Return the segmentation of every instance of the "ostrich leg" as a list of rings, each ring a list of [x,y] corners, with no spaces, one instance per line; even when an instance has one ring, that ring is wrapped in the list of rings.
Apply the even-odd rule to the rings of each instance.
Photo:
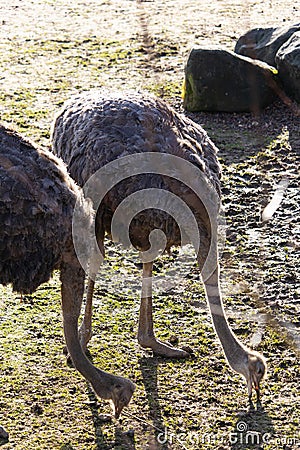
[[[79,329],[79,334],[81,345],[84,351],[86,351],[88,342],[89,342],[92,336],[92,325],[93,299],[93,295],[95,283],[96,276],[98,272],[100,265],[97,267],[93,266],[93,274],[88,279],[88,280],[85,309],[84,316],[83,320]],[[102,255],[104,260],[105,254],[104,243],[104,239],[103,226],[101,229],[97,228],[98,246]],[[97,222],[97,227],[99,227],[98,224]]]
[[[85,310],[83,320],[79,329],[79,337],[82,349],[85,351],[87,350],[87,345],[90,340],[92,336],[92,304],[94,287],[95,283],[93,279],[89,277],[88,281]],[[71,361],[70,356],[68,353],[68,348],[64,346],[63,352],[66,356],[69,363]]]
[[[96,393],[100,398],[111,400],[115,417],[118,418],[123,408],[128,405],[136,386],[128,379],[110,374],[96,368],[87,358],[82,349],[79,338],[78,327],[78,322],[83,294],[84,284],[84,272],[77,261],[75,263],[75,257],[73,253],[69,254],[61,266],[62,303],[64,331],[67,347],[75,367],[91,384]]]
[[[169,344],[161,342],[156,339],[153,328],[152,298],[152,271],[153,265],[153,262],[143,263],[143,275],[141,300],[138,333],[138,343],[144,348],[151,348],[154,354],[165,357],[178,358],[185,358],[191,356],[188,352],[173,347]]]
[[[92,336],[92,313],[93,307],[92,302],[95,283],[94,279],[90,278],[89,277],[88,281],[85,310],[83,320],[79,330],[79,334],[81,345],[83,350],[86,351],[88,342],[89,342]]]

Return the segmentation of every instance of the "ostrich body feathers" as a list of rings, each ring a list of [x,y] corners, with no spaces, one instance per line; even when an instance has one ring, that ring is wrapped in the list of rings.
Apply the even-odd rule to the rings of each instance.
[[[72,245],[72,214],[76,200],[80,199],[84,211],[84,203],[80,189],[70,178],[63,163],[51,153],[36,148],[29,142],[16,133],[0,125],[0,274],[0,283],[4,285],[12,283],[14,290],[24,293],[31,293],[42,283],[48,281],[53,270],[59,267],[62,255],[66,247]],[[89,214],[88,209],[83,215],[88,225]]]
[[[93,174],[109,163],[125,156],[150,152],[173,155],[188,161],[198,168],[219,195],[220,191],[220,168],[216,157],[217,149],[202,128],[183,115],[176,112],[165,102],[146,93],[126,92],[108,93],[101,91],[84,93],[67,101],[56,118],[52,135],[53,151],[64,160],[72,177],[82,186],[86,183]],[[117,184],[108,192],[100,206],[97,217],[99,229],[110,233],[112,217],[120,203],[138,191],[151,188],[172,192],[181,198],[186,199],[189,188],[179,180],[170,182],[165,176],[153,173],[144,173],[126,178]],[[149,233],[155,229],[163,230],[167,240],[166,249],[169,250],[172,245],[180,245],[182,237],[179,232],[178,225],[168,212],[168,207],[143,209],[143,200],[140,198],[141,208],[130,223],[130,241],[138,250],[147,250],[149,246]],[[203,214],[193,210],[203,235],[207,234],[203,223]],[[118,228],[122,242],[122,226],[128,226],[120,221]],[[122,171],[122,161],[118,169]],[[133,158],[130,164],[134,164]]]

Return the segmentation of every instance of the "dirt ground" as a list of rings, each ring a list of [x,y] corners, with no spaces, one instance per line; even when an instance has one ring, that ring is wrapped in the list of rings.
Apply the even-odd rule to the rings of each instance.
[[[132,401],[118,422],[111,418],[109,405],[95,397],[91,389],[74,369],[67,366],[62,352],[63,342],[58,274],[35,294],[22,300],[8,288],[0,288],[0,423],[10,433],[9,441],[0,440],[2,450],[80,450],[233,449],[300,450],[300,374],[299,363],[300,335],[299,304],[300,210],[299,185],[300,143],[299,118],[279,100],[257,117],[246,114],[197,113],[188,115],[204,127],[217,145],[223,170],[222,199],[226,220],[226,240],[221,257],[222,285],[225,307],[231,326],[240,339],[263,353],[268,360],[269,372],[263,387],[263,410],[248,409],[245,382],[228,367],[212,327],[197,269],[189,249],[161,257],[156,264],[155,321],[158,337],[194,347],[195,357],[187,361],[168,361],[141,350],[136,341],[140,283],[140,266],[136,254],[107,242],[107,259],[99,274],[95,299],[94,334],[89,348],[94,363],[105,370],[129,377],[138,385]],[[180,111],[184,64],[192,45],[233,48],[238,37],[250,28],[300,22],[299,6],[293,1],[198,0],[126,1],[7,0],[0,3],[0,120],[44,145],[49,145],[50,128],[55,112],[72,93],[98,87],[146,89],[167,100]],[[261,224],[261,213],[280,185],[285,187],[281,205],[267,224]],[[168,278],[167,286],[160,281]]]

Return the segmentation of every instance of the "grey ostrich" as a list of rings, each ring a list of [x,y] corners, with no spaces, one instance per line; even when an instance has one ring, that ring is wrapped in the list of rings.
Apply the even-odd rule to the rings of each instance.
[[[112,93],[99,91],[76,96],[66,103],[56,117],[52,133],[53,151],[65,161],[72,177],[82,186],[89,182],[91,175],[99,173],[96,190],[101,193],[101,183],[106,186],[105,177],[117,180],[109,191],[104,193],[96,218],[96,232],[99,248],[104,252],[104,233],[111,234],[114,217],[123,201],[140,191],[146,194],[139,198],[140,208],[131,217],[117,215],[117,239],[127,241],[124,226],[129,228],[130,241],[134,247],[145,254],[151,250],[151,234],[154,229],[164,233],[166,250],[189,240],[189,233],[184,237],[174,217],[156,203],[148,204],[146,190],[154,189],[158,198],[164,192],[169,193],[166,204],[174,193],[193,213],[200,236],[200,246],[197,257],[215,330],[221,342],[225,354],[231,368],[246,377],[250,402],[254,386],[259,401],[260,382],[266,372],[266,364],[263,356],[247,348],[236,338],[227,321],[223,307],[219,284],[219,271],[216,232],[216,223],[219,205],[220,187],[220,167],[216,157],[217,149],[202,128],[170,107],[163,101],[145,93],[123,92]],[[138,332],[138,341],[142,347],[152,349],[155,354],[168,357],[188,357],[189,353],[156,339],[153,327],[151,278],[153,260],[149,257],[143,260],[143,280]],[[140,171],[135,167],[128,168],[125,164],[139,165],[150,155],[172,155],[171,168],[155,167],[150,166]],[[91,280],[85,315],[81,329],[81,341],[84,349],[91,335],[91,322],[93,281]],[[209,214],[203,197],[211,199],[213,215]],[[181,181],[191,178],[191,185],[187,186]],[[210,251],[209,271],[205,266]],[[111,165],[116,160],[120,165]],[[161,160],[157,158],[157,167]],[[122,208],[125,216],[127,210]],[[129,217],[130,224],[125,223]],[[125,162],[130,155],[129,163]]]
[[[129,402],[134,390],[134,384],[125,378],[112,375],[102,371],[93,366],[82,350],[78,335],[78,322],[83,294],[85,273],[79,262],[75,252],[72,236],[72,217],[75,204],[78,208],[82,229],[88,232],[89,227],[92,222],[92,209],[83,196],[81,190],[70,177],[63,162],[49,152],[37,149],[29,142],[16,133],[0,125],[0,283],[6,285],[11,283],[14,290],[23,293],[31,293],[49,279],[54,269],[60,269],[64,332],[68,351],[76,368],[91,384],[98,395],[102,398],[111,400],[114,404],[116,417]],[[88,233],[76,237],[81,241],[83,249],[89,242]]]

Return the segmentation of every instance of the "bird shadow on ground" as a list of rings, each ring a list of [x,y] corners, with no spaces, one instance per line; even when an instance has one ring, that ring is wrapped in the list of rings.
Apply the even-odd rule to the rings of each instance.
[[[167,435],[167,428],[164,421],[160,404],[160,400],[157,386],[158,384],[158,366],[164,364],[168,364],[168,360],[158,357],[146,357],[144,356],[138,360],[142,374],[149,410],[148,415],[151,418],[152,422],[147,424],[153,429],[153,435],[149,437],[148,448],[152,450],[166,450],[170,449],[168,436]],[[185,362],[178,360],[178,363]]]
[[[87,389],[87,393],[89,400],[89,405],[92,417],[92,420],[95,432],[95,442],[97,450],[110,450],[116,447],[128,450],[135,450],[134,437],[130,435],[130,432],[124,432],[118,424],[115,425],[115,430],[114,441],[108,439],[104,436],[102,428],[106,423],[111,423],[113,420],[111,416],[99,414],[99,405],[98,400],[94,392],[89,383],[86,383]],[[93,359],[91,354],[88,350],[87,355],[91,362],[93,363]]]
[[[99,407],[98,400],[92,388],[88,382],[86,382],[86,390],[89,401],[89,406],[91,413],[95,434],[95,442],[97,450],[111,450],[115,446],[115,442],[107,440],[103,433],[102,428],[105,423],[110,423],[113,419],[109,416],[99,414]],[[73,362],[68,354],[67,359],[67,364],[70,368],[74,368]],[[86,355],[93,365],[93,359],[92,355],[88,349]],[[65,354],[65,348],[64,351]]]
[[[103,415],[99,414],[99,406],[97,398],[94,392],[89,384],[87,382],[87,393],[89,400],[89,404],[92,416],[92,421],[94,426],[95,434],[95,442],[97,450],[110,450],[116,447],[128,450],[135,450],[135,445],[133,437],[128,433],[124,432],[118,424],[115,425],[115,430],[114,441],[107,439],[104,435],[102,429],[103,425],[108,422],[110,423],[112,420],[110,416]]]
[[[110,441],[110,442],[105,438],[102,429],[102,427],[105,423],[99,414],[98,401],[96,396],[90,385],[87,382],[87,393],[89,400],[89,405],[92,417],[92,420],[95,432],[95,442],[97,450],[110,450],[113,446],[114,443]]]
[[[262,408],[255,409],[253,405],[244,413],[240,414],[235,424],[234,429],[230,434],[230,442],[232,450],[246,450],[250,448],[262,448],[261,446],[268,444],[274,432],[274,428],[272,420],[266,411]]]
[[[232,113],[200,112],[194,113],[184,112],[188,117],[203,127],[207,132],[219,149],[219,157],[225,165],[236,164],[247,162],[259,152],[264,150],[269,146],[282,134],[283,130],[287,128],[290,134],[297,134],[297,128],[296,123],[299,118],[295,115],[291,109],[278,100],[257,115],[250,113]]]
[[[153,434],[147,438],[148,449],[155,450],[169,450],[168,442],[164,442],[166,426],[165,426],[161,410],[157,385],[157,371],[159,364],[165,364],[164,360],[158,357],[145,357],[139,358],[139,364],[141,371],[149,409],[147,416],[151,418],[152,424],[150,421],[143,424],[149,429],[153,429]],[[115,430],[115,442],[109,442],[104,436],[102,431],[103,421],[98,412],[98,406],[97,399],[91,387],[87,383],[87,390],[94,428],[97,448],[99,450],[108,450],[116,446],[125,450],[135,450],[134,436],[128,432],[124,432],[120,426],[116,425]]]
[[[115,433],[115,441],[118,446],[123,450],[135,450],[136,448],[134,441],[134,438],[128,433],[124,433],[120,427],[116,426]]]
[[[158,435],[164,431],[165,427],[163,419],[159,400],[159,396],[157,386],[157,370],[159,363],[159,359],[156,357],[146,357],[144,356],[139,359],[139,363],[142,374],[145,391],[148,403],[149,411],[148,415],[152,420],[152,424],[148,424],[153,427],[153,440],[152,444],[153,448],[159,448],[158,441]],[[168,448],[167,444],[162,444],[160,448],[164,450]]]

